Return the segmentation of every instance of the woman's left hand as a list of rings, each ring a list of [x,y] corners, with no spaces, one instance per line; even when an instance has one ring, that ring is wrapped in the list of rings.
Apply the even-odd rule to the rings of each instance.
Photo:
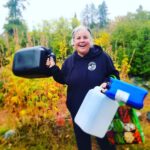
[[[107,91],[107,83],[105,82],[100,85],[101,89],[101,92],[104,93]]]

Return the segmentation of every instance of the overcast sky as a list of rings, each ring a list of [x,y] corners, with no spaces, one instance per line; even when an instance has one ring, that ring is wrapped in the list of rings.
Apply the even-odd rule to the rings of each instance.
[[[31,29],[38,24],[39,24],[44,20],[58,19],[59,17],[72,18],[76,12],[78,19],[82,18],[81,17],[81,12],[85,7],[86,4],[89,4],[94,3],[96,7],[104,1],[102,0],[26,0],[30,3],[27,6],[26,4],[26,9],[23,13],[23,17],[25,21],[26,21],[29,28],[30,29]],[[128,13],[126,12],[135,12],[139,5],[142,5],[144,10],[150,11],[150,4],[149,0],[105,0],[106,4],[108,8],[109,17],[110,19],[114,19],[116,16],[125,15]],[[9,0],[0,0],[0,32],[1,34],[4,23],[6,23],[6,18],[8,15],[8,9],[3,7],[3,5]]]

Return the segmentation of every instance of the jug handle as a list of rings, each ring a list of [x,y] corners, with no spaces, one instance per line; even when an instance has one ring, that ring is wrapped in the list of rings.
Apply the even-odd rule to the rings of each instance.
[[[95,90],[104,94],[106,94],[104,93],[108,90],[107,88],[106,91],[103,91],[103,88],[100,86],[95,86],[94,89]]]
[[[96,86],[95,85],[94,90],[101,92],[102,88],[101,86]]]

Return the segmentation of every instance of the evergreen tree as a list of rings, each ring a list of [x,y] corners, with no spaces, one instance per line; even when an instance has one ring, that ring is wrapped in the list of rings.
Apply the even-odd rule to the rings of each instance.
[[[107,18],[108,12],[107,6],[104,0],[102,3],[102,5],[101,3],[98,7],[98,13],[99,23],[100,27],[102,27],[103,28],[104,26],[105,28],[108,23],[108,16]]]
[[[71,25],[72,29],[73,29],[79,25],[80,25],[80,22],[77,17],[76,12],[73,18],[71,18]]]
[[[98,15],[97,11],[97,10],[94,4],[92,2],[90,5],[90,28],[94,28],[96,25],[98,21],[98,18],[97,13]]]
[[[82,13],[82,23],[87,26],[91,28],[93,28],[97,25],[98,19],[98,15],[97,11],[98,11],[93,3],[89,4],[87,4],[84,9]]]
[[[89,16],[90,12],[90,8],[88,4],[87,3],[81,15],[82,17],[82,23],[87,26],[90,26],[90,14]]]
[[[8,23],[4,25],[4,28],[6,32],[10,35],[14,35],[15,30],[20,30],[24,31],[26,30],[26,26],[22,18],[22,11],[26,8],[24,4],[27,1],[25,0],[8,0],[6,4],[3,6],[9,9],[9,13],[7,19]]]

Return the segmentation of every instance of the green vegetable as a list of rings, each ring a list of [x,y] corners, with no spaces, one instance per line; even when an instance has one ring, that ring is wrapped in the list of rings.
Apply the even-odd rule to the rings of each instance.
[[[125,139],[124,141],[123,133],[116,133],[115,136],[115,140],[117,144],[125,144]]]
[[[123,132],[124,130],[124,125],[120,119],[114,119],[113,122],[113,128],[114,126],[113,131],[118,132]]]

